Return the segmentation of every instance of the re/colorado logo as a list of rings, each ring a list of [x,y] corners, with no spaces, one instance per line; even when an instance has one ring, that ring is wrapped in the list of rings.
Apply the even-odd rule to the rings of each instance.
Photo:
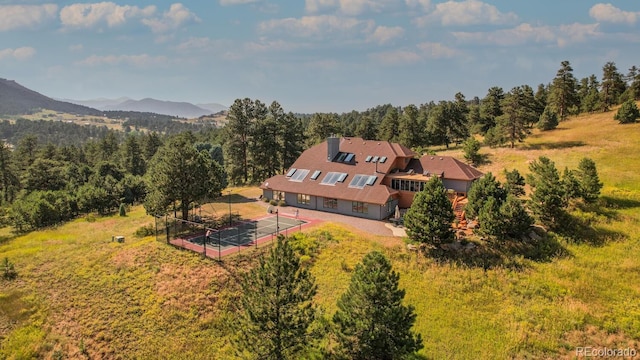
[[[619,357],[632,358],[637,356],[637,350],[632,348],[611,348],[603,347],[605,348],[581,347],[576,347],[576,357]]]

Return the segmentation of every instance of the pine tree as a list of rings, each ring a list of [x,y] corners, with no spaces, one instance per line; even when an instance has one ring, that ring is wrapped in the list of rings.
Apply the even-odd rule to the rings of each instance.
[[[479,229],[483,234],[496,237],[501,239],[506,229],[505,219],[500,212],[502,201],[496,199],[492,196],[489,196],[483,203],[478,214]]]
[[[280,164],[282,173],[294,163],[302,152],[305,140],[302,122],[299,118],[295,117],[293,113],[289,112],[284,116],[279,124],[281,131],[280,147],[281,145]]]
[[[399,119],[398,130],[398,141],[403,145],[409,148],[414,148],[420,145],[422,142],[420,138],[422,132],[419,125],[418,118],[418,109],[415,105],[411,104],[403,108],[403,112]]]
[[[249,176],[249,151],[251,131],[256,118],[255,103],[249,98],[243,99],[236,99],[229,109],[228,116],[228,122],[225,128],[227,139],[224,146],[225,152],[225,164],[230,181],[234,184],[238,184],[247,183]]]
[[[9,147],[0,139],[0,189],[2,192],[2,200],[7,203],[12,202],[20,186],[20,180],[11,155]]]
[[[580,185],[580,195],[585,202],[594,202],[599,197],[603,184],[600,182],[595,163],[591,158],[582,158],[579,164],[576,173],[576,177]]]
[[[411,240],[437,247],[441,244],[449,242],[453,239],[452,223],[455,218],[453,211],[451,202],[447,198],[446,191],[441,180],[434,176],[425,185],[424,190],[416,194],[411,207],[407,212],[404,218],[404,223],[407,229],[407,234]]]
[[[377,129],[376,125],[371,116],[365,114],[359,121],[355,131],[356,136],[358,136],[366,140],[376,140],[377,134]]]
[[[546,131],[555,129],[558,125],[558,118],[556,114],[548,107],[546,107],[543,112],[540,116],[537,124],[537,128],[541,130]]]
[[[411,331],[416,318],[413,306],[401,304],[406,292],[399,288],[399,274],[392,270],[391,263],[379,252],[375,251],[366,255],[361,264],[357,264],[348,289],[337,302],[338,309],[333,318],[337,330],[336,333],[339,345],[338,354],[344,358],[357,360],[396,359],[402,359],[409,355],[414,353],[423,347],[421,336]]]
[[[545,225],[553,229],[559,228],[566,215],[564,208],[565,204],[563,193],[563,187],[557,170],[553,161],[545,157],[541,157],[531,163],[529,167],[528,182],[533,190],[530,201],[530,208],[534,215]]]
[[[378,139],[385,141],[396,141],[398,136],[399,118],[398,109],[390,106],[382,120],[378,130]]]
[[[560,121],[564,121],[569,114],[570,109],[578,104],[578,98],[576,90],[577,85],[577,81],[573,75],[573,71],[569,61],[562,61],[561,66],[556,75],[552,83],[549,96],[548,103],[554,111],[559,116]]]
[[[640,116],[640,111],[637,106],[635,100],[628,100],[623,103],[614,117],[614,119],[618,121],[622,124],[634,123]]]
[[[241,302],[243,311],[238,334],[234,341],[239,353],[249,358],[278,360],[287,359],[299,359],[303,352],[314,339],[315,334],[310,331],[310,327],[316,318],[316,310],[312,302],[317,289],[313,277],[308,269],[302,267],[299,259],[291,246],[282,235],[277,238],[277,245],[271,249],[269,257],[260,257],[258,266],[246,275],[242,283],[242,295]]]
[[[479,130],[481,134],[485,134],[490,129],[496,126],[496,118],[502,115],[502,110],[501,103],[505,96],[503,89],[499,87],[493,87],[488,90],[487,96],[481,100],[480,109],[481,119],[482,125]]]
[[[521,200],[514,196],[509,194],[504,202],[501,206],[499,212],[504,222],[503,236],[515,239],[519,238],[525,235],[529,232],[531,225],[533,225],[533,220],[526,210]]]
[[[506,182],[504,188],[507,193],[512,195],[516,197],[519,197],[525,194],[524,185],[525,187],[525,180],[523,176],[519,172],[516,168],[511,171],[505,169],[504,172],[506,178]]]
[[[619,73],[614,62],[607,62],[603,67],[603,74],[601,86],[601,93],[600,91],[601,99],[602,111],[608,111],[613,105],[618,104],[619,97],[624,93],[626,86],[622,74]]]
[[[497,124],[496,128],[502,133],[504,137],[510,144],[511,148],[515,148],[515,142],[519,142],[525,139],[529,132],[528,124],[533,123],[538,120],[532,108],[533,104],[531,100],[527,97],[525,90],[521,87],[514,87],[502,102],[503,115],[499,116],[496,120]]]
[[[475,137],[471,136],[463,143],[464,156],[465,160],[475,166],[479,164],[482,158],[479,152],[481,145],[479,141]]]
[[[306,132],[307,142],[310,147],[326,140],[330,136],[338,133],[340,128],[338,122],[337,115],[332,113],[314,113],[311,118]]]
[[[473,219],[479,215],[480,210],[485,202],[491,197],[492,197],[498,201],[498,206],[506,199],[507,193],[490,171],[481,178],[474,182],[467,195],[468,197],[468,202],[465,208],[466,218]]]

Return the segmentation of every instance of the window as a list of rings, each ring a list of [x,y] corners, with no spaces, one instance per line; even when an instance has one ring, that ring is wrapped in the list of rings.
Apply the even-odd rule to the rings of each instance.
[[[316,180],[319,176],[321,173],[321,171],[317,170],[312,174],[312,175],[310,179],[312,180]]]
[[[344,160],[344,162],[351,162],[353,159],[355,155],[356,154],[350,153],[349,153]]]
[[[379,163],[385,163],[387,159],[387,158],[388,157],[384,156],[379,159]]]
[[[362,189],[366,185],[373,185],[377,179],[377,176],[372,176],[368,175],[356,174],[352,180],[349,185],[350,188],[357,188]]]
[[[297,202],[298,204],[309,205],[310,203],[310,195],[302,194],[297,194]]]
[[[415,192],[424,191],[425,182],[421,181],[417,181],[398,179],[391,179],[391,188],[395,190],[408,191]]]
[[[337,207],[337,199],[333,198],[324,198],[324,202],[323,207],[325,208],[336,209]]]
[[[310,171],[311,170],[303,169],[298,169],[290,178],[289,180],[292,181],[298,182],[302,182],[306,176],[307,176]]]
[[[380,156],[374,156],[372,160],[371,161],[371,162],[376,163],[378,161],[379,157]]]
[[[390,197],[385,205],[387,214],[389,214],[393,212],[395,212],[395,208],[393,205],[393,198]]]
[[[368,212],[368,205],[367,203],[359,202],[352,202],[352,212],[355,213],[360,213],[367,214]]]
[[[366,185],[372,186],[375,182],[377,180],[377,176],[373,175],[371,176],[369,176],[366,182]]]
[[[345,173],[340,173],[340,174],[337,180],[339,182],[344,182],[345,178],[346,180],[347,174]]]
[[[347,155],[347,153],[340,153],[339,158],[338,156],[337,162],[343,162],[345,158]]]
[[[370,155],[368,155],[365,160],[365,162],[370,162],[372,158],[372,156]]]
[[[285,200],[285,192],[281,191],[274,190],[273,193],[273,200],[279,201],[280,200]]]
[[[287,177],[291,177],[296,171],[298,169],[294,168],[291,168],[286,175]]]

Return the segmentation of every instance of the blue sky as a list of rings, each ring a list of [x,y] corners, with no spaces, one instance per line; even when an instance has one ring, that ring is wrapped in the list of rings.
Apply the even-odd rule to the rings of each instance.
[[[595,74],[601,78],[601,67],[608,61],[614,61],[623,74],[633,65],[640,66],[640,0],[625,0],[609,3],[587,0],[541,0],[535,1],[489,0],[440,1],[434,0],[328,0],[284,1],[255,0],[161,1],[125,1],[92,3],[0,0],[0,77],[11,79],[48,96],[80,100],[126,96],[137,99],[149,97],[165,100],[230,104],[238,97],[248,97],[266,102],[277,100],[288,111],[302,112],[362,110],[380,104],[404,105],[451,99],[458,90],[469,99],[475,96],[483,97],[490,86],[501,86],[507,91],[514,86],[525,84],[533,86],[551,81],[563,60],[570,60],[577,78]]]

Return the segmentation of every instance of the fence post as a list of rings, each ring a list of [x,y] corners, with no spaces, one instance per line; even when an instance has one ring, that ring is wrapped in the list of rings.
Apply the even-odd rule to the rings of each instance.
[[[220,263],[221,259],[221,231],[222,230],[218,229],[218,260]]]
[[[237,243],[238,254],[240,251],[240,228],[239,226],[236,227],[237,229],[236,245]]]
[[[204,234],[203,245],[204,249],[203,254],[205,259],[207,257],[206,250],[206,245],[208,238],[207,234],[206,225],[203,224],[203,230]]]

